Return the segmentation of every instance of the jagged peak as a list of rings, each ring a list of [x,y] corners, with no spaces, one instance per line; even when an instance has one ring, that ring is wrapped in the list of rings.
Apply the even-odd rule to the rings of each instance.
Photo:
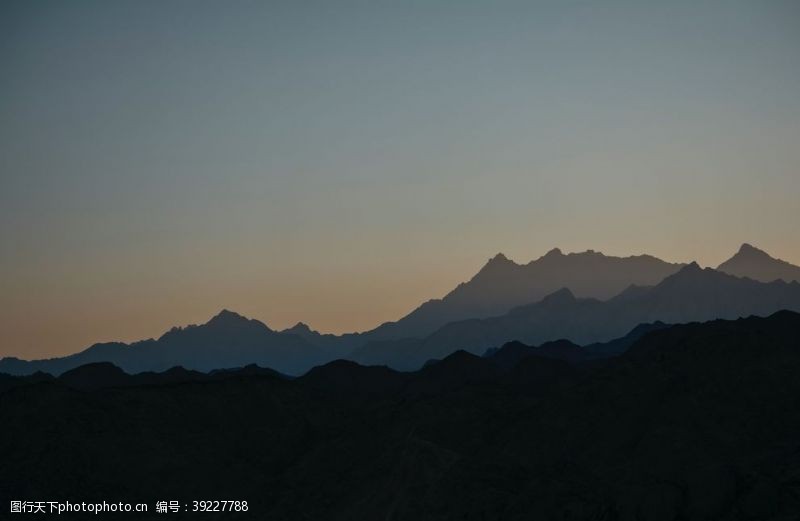
[[[675,273],[665,278],[658,286],[659,286],[670,280],[682,280],[695,277],[708,271],[704,269],[695,261],[692,261],[682,267]]]
[[[315,332],[309,325],[301,321],[293,326],[283,331],[285,333],[294,333],[292,334],[306,333],[310,334]]]
[[[684,266],[684,267],[680,269],[678,273],[686,273],[697,272],[702,271],[702,269],[696,261],[692,261]]]
[[[247,320],[245,317],[235,312],[229,310],[224,307],[218,314],[214,316],[211,320],[220,319],[243,319]]]
[[[259,325],[267,329],[269,329],[266,325],[257,320],[251,319],[227,309],[223,309],[216,315],[209,320],[205,325],[208,326],[228,326],[226,327],[245,325]]]
[[[757,257],[769,257],[769,255],[764,251],[748,243],[743,243],[740,247],[736,255],[738,256]]]
[[[733,256],[719,265],[716,269],[735,276],[749,278],[763,282],[770,282],[780,279],[785,281],[800,280],[800,267],[779,258],[773,257],[768,253],[748,243],[744,243]]]
[[[703,268],[693,261],[683,267],[675,273],[667,277],[653,289],[659,288],[670,287],[677,285],[688,287],[712,280],[720,281],[724,279],[734,279],[737,278],[724,272],[716,270],[712,268]]]
[[[500,269],[511,266],[516,266],[516,263],[507,258],[503,253],[498,253],[489,260],[481,270],[481,272],[488,270]]]
[[[501,252],[499,252],[487,262],[491,263],[507,263],[512,262]]]

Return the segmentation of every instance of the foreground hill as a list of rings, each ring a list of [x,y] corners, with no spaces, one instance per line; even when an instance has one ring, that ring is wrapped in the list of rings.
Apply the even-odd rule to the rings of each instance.
[[[778,281],[766,283],[740,278],[710,269],[701,269],[695,262],[650,288],[632,287],[608,301],[576,298],[570,290],[562,289],[533,304],[519,307],[502,316],[479,320],[469,320],[451,323],[425,338],[370,343],[354,351],[351,359],[364,364],[384,364],[402,370],[414,370],[430,359],[439,359],[456,350],[462,349],[481,355],[487,348],[515,340],[528,344],[536,344],[559,339],[566,339],[580,345],[607,341],[624,335],[639,324],[656,322],[679,323],[754,315],[765,316],[783,309],[800,310],[800,283]]]
[[[741,277],[746,277],[764,282],[769,282],[780,279],[788,282],[793,281],[800,281],[800,267],[779,259],[774,258],[767,253],[745,242],[734,256],[718,266],[717,270]]]
[[[78,500],[101,498],[155,503],[159,499],[229,498],[249,501],[248,519],[510,520],[549,519],[638,521],[732,519],[796,519],[800,511],[800,378],[800,314],[783,312],[767,317],[663,327],[642,335],[625,354],[598,365],[573,364],[531,354],[510,365],[460,352],[412,374],[342,362],[330,363],[295,381],[251,370],[207,376],[187,375],[131,385],[84,385],[87,372],[96,383],[99,374],[120,374],[108,365],[57,379],[29,381],[0,391],[0,454],[0,499],[45,497]],[[207,519],[229,519],[233,514],[207,514]]]

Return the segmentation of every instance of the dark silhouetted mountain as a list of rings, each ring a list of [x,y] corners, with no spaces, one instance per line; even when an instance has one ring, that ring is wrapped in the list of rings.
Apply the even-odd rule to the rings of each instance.
[[[499,348],[490,348],[483,354],[484,358],[490,359],[501,368],[508,370],[515,366],[522,360],[531,356],[537,356],[543,358],[552,358],[574,363],[590,359],[589,353],[582,347],[567,340],[562,339],[544,343],[540,346],[529,346],[517,341],[508,342]]]
[[[565,339],[546,342],[535,348],[535,352],[536,356],[547,358],[553,358],[570,362],[578,362],[586,359],[587,357],[584,349],[570,341]]]
[[[647,333],[670,327],[662,322],[656,322],[651,324],[641,324],[637,326],[624,336],[607,342],[579,346],[567,340],[558,340],[544,343],[540,346],[530,346],[517,341],[508,342],[501,347],[487,349],[483,356],[491,360],[502,369],[509,370],[517,365],[523,360],[532,356],[541,358],[556,359],[573,364],[614,357],[623,354],[632,345]]]
[[[656,322],[679,323],[710,320],[716,318],[736,318],[752,315],[765,316],[783,309],[800,310],[800,284],[780,281],[766,283],[740,278],[710,269],[702,269],[694,262],[651,288],[633,293],[629,291],[606,301],[576,298],[569,289],[562,289],[533,304],[515,308],[505,315],[481,320],[476,319],[450,323],[423,339],[411,339],[370,343],[354,351],[351,359],[366,365],[386,365],[401,370],[414,370],[430,359],[440,359],[459,349],[478,354],[493,346],[499,346],[515,340],[532,346],[557,339],[565,339],[580,345],[608,341],[623,336],[639,324]]]
[[[413,394],[438,394],[446,390],[450,390],[467,385],[496,380],[500,373],[498,367],[475,355],[459,350],[438,361],[428,364],[418,372],[413,380]]]
[[[617,520],[739,520],[796,519],[800,511],[800,408],[796,407],[800,390],[800,314],[781,311],[769,317],[677,325],[648,331],[620,356],[581,370],[561,360],[530,356],[505,370],[490,360],[459,352],[416,373],[406,374],[344,362],[331,363],[301,378],[292,380],[232,371],[218,378],[171,385],[136,385],[80,391],[59,380],[30,382],[0,391],[0,455],[0,492],[4,497],[103,498],[134,502],[166,496],[178,499],[224,497],[248,500],[247,519],[324,520],[381,519],[411,521],[568,519],[578,521]],[[202,517],[227,520],[233,513],[210,513]]]
[[[623,337],[601,343],[594,343],[582,347],[588,359],[606,358],[611,357],[618,356],[625,352],[637,341],[646,334],[652,331],[657,331],[670,326],[660,321],[650,323],[640,324]]]
[[[406,376],[383,366],[364,367],[351,361],[338,360],[313,368],[299,379],[301,383],[309,388],[323,392],[327,395],[346,395],[352,397],[370,398],[398,394],[405,386],[407,382]]]
[[[65,372],[58,377],[58,381],[71,388],[87,391],[94,391],[102,389],[138,386],[163,385],[170,385],[193,382],[209,381],[232,377],[263,376],[282,379],[286,377],[271,369],[250,365],[242,368],[225,370],[217,370],[206,373],[188,370],[178,366],[174,367],[162,372],[144,372],[131,375],[126,373],[118,367],[108,362],[100,362],[83,365]]]
[[[501,315],[515,307],[537,301],[545,296],[562,288],[568,288],[578,296],[604,299],[612,297],[632,285],[653,285],[679,270],[684,265],[669,263],[648,255],[625,257],[614,257],[590,250],[585,252],[564,254],[557,247],[540,258],[521,266],[498,253],[469,281],[461,284],[441,299],[430,300],[396,322],[386,323],[374,330],[361,335],[355,345],[373,341],[394,340],[426,336],[448,323],[465,319],[484,318]]]
[[[265,376],[283,379],[292,378],[288,376],[269,368],[262,367],[255,364],[249,364],[241,368],[218,369],[209,372],[208,374],[213,377],[223,377],[233,374],[239,376]]]
[[[80,366],[65,372],[59,377],[59,381],[66,385],[77,389],[90,390],[105,388],[116,387],[130,384],[132,377],[127,374],[118,367],[108,362],[98,362]]]
[[[515,365],[509,367],[503,377],[502,384],[516,391],[536,396],[545,396],[557,389],[563,389],[575,384],[585,371],[578,370],[575,365],[555,357],[544,357],[539,355],[534,348],[519,360]],[[496,360],[491,360],[496,364]]]
[[[0,373],[0,393],[12,389],[16,387],[45,382],[50,382],[55,379],[52,375],[41,372],[37,372],[29,375],[19,376],[4,373]]]
[[[510,370],[525,358],[535,355],[535,347],[526,345],[517,341],[513,341],[505,344],[499,348],[488,348],[482,357],[491,359],[498,367],[504,370]]]
[[[335,354],[310,343],[297,335],[273,331],[260,321],[249,319],[224,309],[205,324],[172,329],[156,340],[147,340],[131,344],[117,343],[97,344],[79,353],[61,358],[25,362],[17,359],[0,359],[0,372],[12,374],[28,374],[39,371],[57,375],[82,365],[97,362],[109,362],[129,373],[137,373],[147,371],[162,371],[175,366],[181,366],[191,370],[206,371],[224,368],[236,368],[253,364],[274,369],[282,373],[296,375],[301,374],[311,367],[335,358]]]
[[[769,282],[780,279],[787,282],[800,281],[800,267],[794,265],[782,260],[774,258],[765,252],[746,243],[745,243],[733,257],[719,265],[717,270],[741,277],[746,277],[764,282]]]

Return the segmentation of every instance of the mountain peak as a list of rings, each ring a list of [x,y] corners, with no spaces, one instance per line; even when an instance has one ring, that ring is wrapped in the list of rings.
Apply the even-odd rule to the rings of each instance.
[[[692,261],[684,266],[675,273],[667,277],[657,285],[654,288],[662,288],[679,286],[694,285],[707,274],[714,270],[703,270],[696,261]]]
[[[753,257],[770,257],[765,251],[755,247],[748,243],[743,243],[738,251],[736,255],[738,256]]]
[[[311,327],[302,321],[289,328],[283,331],[283,333],[298,334],[312,334],[314,331],[310,328]]]
[[[234,317],[241,317],[243,316],[239,314],[226,308],[224,308],[216,315],[214,316],[219,317],[227,317],[225,316]]]
[[[544,256],[546,258],[560,257],[564,255],[563,254],[561,250],[557,247],[555,247],[547,252]]]
[[[696,261],[692,261],[679,270],[679,273],[684,272],[689,273],[702,271],[702,269]]]
[[[88,390],[104,387],[112,387],[122,385],[129,377],[122,369],[110,362],[97,362],[83,365],[65,372],[59,377],[59,380],[71,387]]]
[[[711,268],[703,268],[699,266],[697,262],[691,262],[683,267],[676,273],[667,277],[652,289],[657,293],[663,291],[672,291],[677,290],[691,293],[695,295],[701,293],[710,287],[719,287],[720,284],[728,284],[737,278],[727,273]]]
[[[507,263],[511,262],[503,253],[499,252],[493,257],[489,260],[489,264],[496,263]]]
[[[517,265],[509,259],[502,253],[498,253],[488,261],[486,265],[481,269],[481,273],[490,270],[501,269]]]
[[[783,260],[773,257],[766,252],[755,247],[748,243],[744,243],[732,257],[718,266],[718,270],[740,277],[746,277],[763,282],[769,282],[779,279],[786,281],[800,280],[800,267]]]
[[[251,324],[252,323],[261,324],[258,321],[249,319],[246,317],[237,313],[224,308],[223,310],[209,320],[206,324],[208,326],[213,326],[232,327]]]

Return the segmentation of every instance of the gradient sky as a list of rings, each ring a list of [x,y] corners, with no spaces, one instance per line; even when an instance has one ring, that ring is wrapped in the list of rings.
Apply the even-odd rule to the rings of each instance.
[[[523,263],[558,245],[565,251],[599,250],[616,256],[647,252],[669,260],[718,265],[746,241],[800,265],[800,3],[795,1],[525,2],[484,1],[332,2],[99,1],[93,2],[0,2],[0,354],[31,358],[71,353],[95,342],[156,337],[172,325],[203,322],[224,306],[282,329],[302,320],[323,331],[363,330],[403,315],[424,300],[441,296],[499,251]]]

